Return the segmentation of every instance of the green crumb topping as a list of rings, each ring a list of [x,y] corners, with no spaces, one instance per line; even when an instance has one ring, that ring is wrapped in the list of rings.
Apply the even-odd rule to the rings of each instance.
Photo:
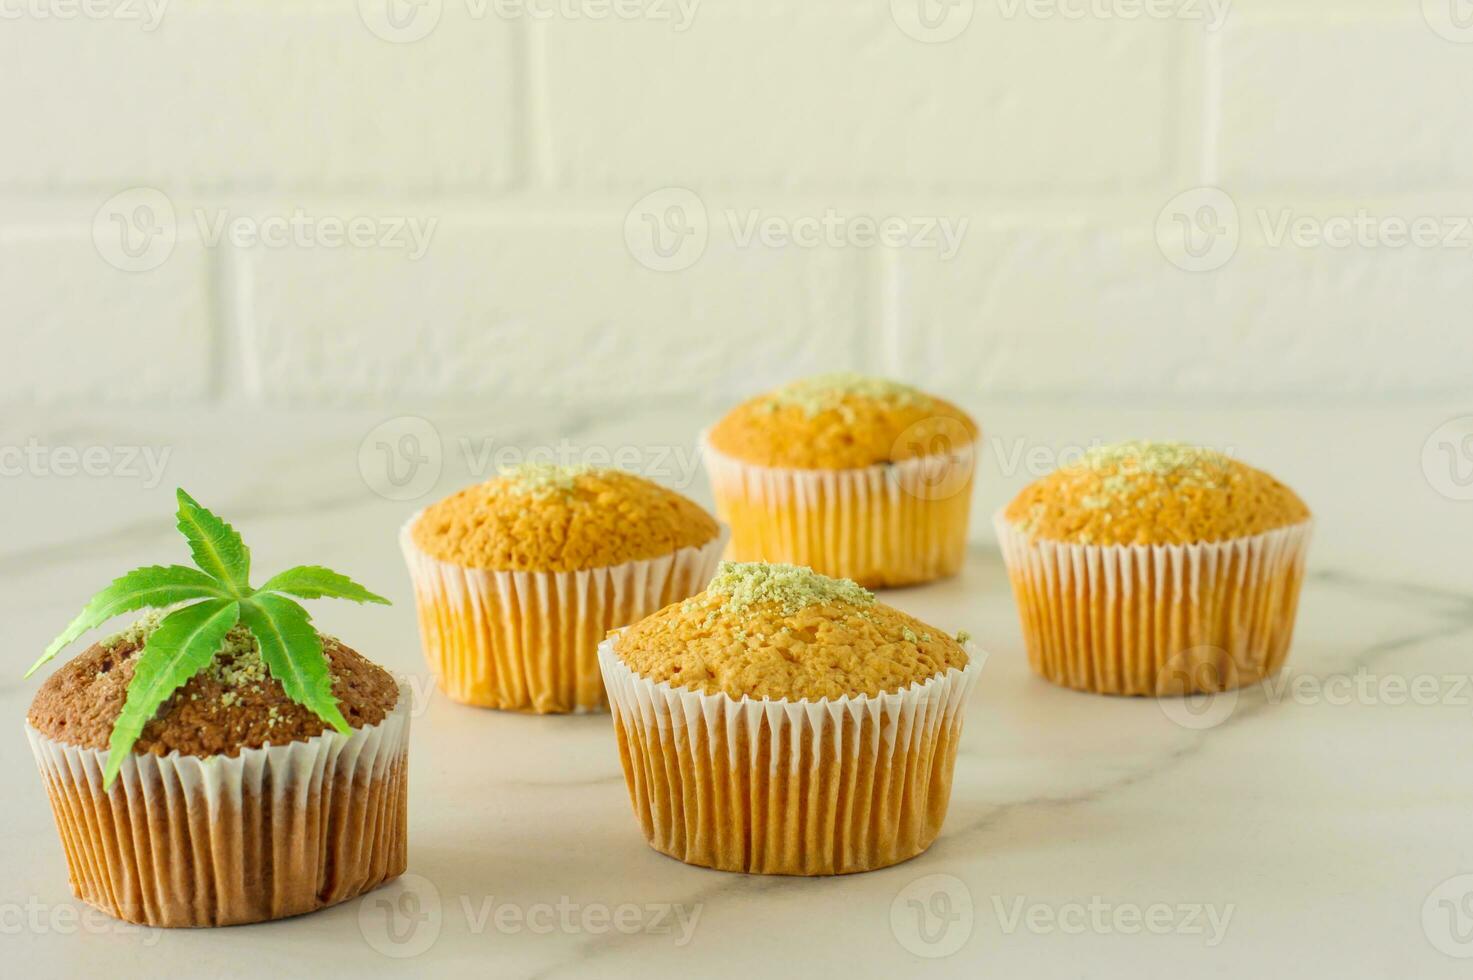
[[[164,612],[159,610],[150,610],[128,627],[102,640],[101,644],[105,649],[112,650],[120,646],[141,647],[159,626],[164,616]]]
[[[222,647],[207,669],[211,677],[228,687],[235,688],[263,682],[268,678],[267,668],[261,656],[258,640],[246,627],[238,625],[227,632]]]
[[[1107,490],[1110,479],[1116,481],[1116,490],[1124,485],[1124,478],[1134,473],[1175,474],[1208,482],[1230,464],[1229,458],[1214,450],[1177,442],[1127,441],[1092,448],[1084,453],[1080,464],[1093,470],[1113,469],[1119,471],[1107,481]]]
[[[557,493],[569,493],[575,488],[577,477],[594,472],[594,467],[580,464],[568,465],[534,462],[529,462],[501,469],[498,474],[505,482],[504,489],[510,493],[536,497],[545,497]]]
[[[971,634],[965,630],[960,630],[956,633],[955,638],[956,642],[960,644],[965,644],[971,640]]]
[[[765,404],[769,411],[775,411],[782,407],[793,406],[800,407],[808,416],[815,416],[824,411],[839,408],[846,397],[855,397],[901,405],[929,406],[933,399],[913,387],[897,382],[850,372],[840,372],[819,375],[789,383],[766,396]]]
[[[775,563],[759,563],[722,562],[708,589],[709,594],[725,596],[724,609],[737,613],[759,604],[777,604],[785,615],[792,615],[806,607],[822,604],[845,604],[860,607],[874,605],[874,595],[853,581],[826,577],[806,567]]]
[[[211,677],[226,687],[235,688],[262,683],[269,678],[268,669],[260,653],[259,642],[246,626],[238,623],[226,633],[219,649],[204,670]],[[158,627],[165,615],[164,611],[150,611],[125,629],[101,641],[104,648],[111,650],[123,645],[141,649]],[[224,701],[228,705],[234,701]]]
[[[902,627],[902,635],[905,640],[913,644],[918,643],[920,638],[915,632],[908,627]]]
[[[1136,498],[1139,504],[1145,505],[1136,495],[1148,488],[1153,480],[1164,478],[1177,487],[1221,488],[1231,470],[1231,459],[1218,451],[1177,442],[1128,441],[1091,448],[1085,453],[1078,465],[1094,472],[1108,472],[1099,479],[1099,493],[1087,494],[1080,499],[1080,505],[1087,510],[1107,510]],[[1032,521],[1024,521],[1024,531],[1028,530]]]

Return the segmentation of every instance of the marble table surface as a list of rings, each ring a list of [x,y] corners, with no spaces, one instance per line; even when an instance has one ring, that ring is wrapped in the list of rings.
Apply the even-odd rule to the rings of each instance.
[[[647,849],[631,815],[607,716],[523,717],[465,708],[437,695],[419,657],[408,584],[395,548],[395,529],[417,507],[485,472],[474,438],[521,448],[571,437],[581,449],[634,447],[652,469],[655,452],[689,446],[693,413],[667,405],[602,418],[425,414],[428,426],[365,411],[302,417],[214,408],[194,413],[18,413],[0,421],[0,446],[41,446],[19,473],[6,469],[0,588],[12,669],[0,673],[0,712],[13,726],[0,751],[9,786],[0,803],[0,953],[11,976],[397,975],[600,976],[900,975],[912,971],[971,977],[1467,976],[1473,967],[1473,783],[1466,768],[1473,746],[1473,506],[1423,452],[1464,405],[1372,410],[1089,409],[981,404],[973,407],[990,431],[977,491],[976,540],[962,576],[882,598],[946,630],[968,629],[990,655],[968,710],[947,825],[930,852],[895,868],[835,879],[743,877],[685,866]],[[316,602],[318,622],[416,685],[411,772],[410,874],[364,899],[295,920],[221,930],[155,931],[119,924],[73,900],[49,810],[20,727],[35,685],[18,674],[94,589],[131,565],[184,558],[170,522],[172,487],[182,484],[241,528],[261,570],[309,559],[339,568],[396,600],[389,610]],[[985,517],[1057,453],[1090,440],[1155,433],[1229,446],[1300,488],[1319,518],[1290,666],[1271,682],[1208,702],[1102,698],[1055,688],[1028,673],[1011,596]],[[386,480],[377,446],[427,459],[434,478]],[[67,475],[63,447],[109,451],[107,472]],[[156,473],[123,462],[130,447],[169,457]],[[703,481],[693,471],[655,474],[705,500]]]

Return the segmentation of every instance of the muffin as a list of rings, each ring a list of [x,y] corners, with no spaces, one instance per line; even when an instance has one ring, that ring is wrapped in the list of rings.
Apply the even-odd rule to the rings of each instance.
[[[733,529],[726,557],[734,560],[794,563],[871,587],[903,586],[956,574],[964,557],[979,428],[957,406],[899,383],[852,374],[829,374],[798,381],[738,405],[706,433],[703,447],[719,517]]]
[[[945,817],[966,699],[981,667],[964,646],[965,633],[953,637],[881,603],[859,585],[786,564],[724,563],[707,590],[611,635],[599,649],[627,786],[645,837],[653,849],[688,863],[727,871],[799,875],[844,874],[893,865],[923,852],[937,836]]]
[[[295,568],[252,590],[247,581],[249,554],[232,529],[181,493],[181,527],[191,539],[200,568],[150,566],[123,576],[96,597],[36,665],[85,630],[121,611],[170,603],[64,664],[45,681],[28,711],[26,730],[52,806],[76,897],[114,916],[148,926],[195,927],[250,923],[307,913],[360,895],[405,872],[407,852],[407,748],[411,698],[392,676],[336,639],[320,635],[290,596],[383,601],[344,577],[314,565]]]
[[[1311,513],[1294,491],[1267,474],[1212,450],[1173,442],[1127,442],[1090,449],[1080,460],[1031,484],[997,515],[995,524],[1019,609],[1031,666],[1041,676],[1063,686],[1098,693],[1144,695],[1202,693],[1232,689],[1274,674],[1284,663],[1290,646],[1311,528]]]
[[[700,591],[713,575],[724,541],[718,522],[691,500],[632,474],[610,469],[530,464],[503,470],[497,478],[465,489],[415,515],[401,531],[401,542],[414,586],[425,655],[443,690],[454,700],[477,706],[542,713],[600,710],[608,705],[597,666],[597,646],[608,630],[635,621],[662,606]]]

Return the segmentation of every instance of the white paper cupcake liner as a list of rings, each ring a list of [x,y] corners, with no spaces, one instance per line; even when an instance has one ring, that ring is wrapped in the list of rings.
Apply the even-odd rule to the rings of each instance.
[[[334,732],[286,745],[242,749],[236,757],[129,754],[109,792],[102,789],[107,752],[57,742],[27,724],[25,730],[50,797],[76,897],[118,918],[155,927],[196,927],[250,923],[305,913],[358,896],[403,873],[407,857],[407,752],[411,702],[410,690],[401,684],[397,704],[381,723],[344,736]]]
[[[977,443],[969,444],[950,454],[918,457],[891,464],[832,470],[767,467],[746,463],[718,452],[703,433],[701,447],[712,484],[718,516],[733,528],[727,558],[740,561],[772,561],[808,566],[827,576],[848,578],[873,588],[914,584],[956,574],[964,562]]]
[[[723,870],[765,874],[824,875],[865,871],[898,863],[922,853],[938,836],[946,813],[965,705],[986,656],[974,652],[970,663],[894,693],[812,701],[734,699],[656,683],[633,673],[614,651],[612,637],[598,647],[629,794],[646,839],[655,850],[691,864]]]
[[[1000,511],[993,520],[1017,601],[1030,663],[1035,672],[1059,685],[1100,693],[1154,695],[1197,693],[1243,686],[1279,671],[1288,655],[1312,527],[1310,521],[1252,536],[1192,545],[1087,545],[1035,540],[1008,523]]]
[[[724,525],[712,541],[655,558],[578,571],[562,572],[499,571],[464,567],[429,556],[415,545],[411,531],[418,513],[401,528],[400,541],[414,586],[425,657],[447,695],[457,701],[478,706],[542,713],[599,711],[608,705],[597,662],[597,646],[609,630],[630,624],[670,604],[701,592],[714,576],[729,532]]]

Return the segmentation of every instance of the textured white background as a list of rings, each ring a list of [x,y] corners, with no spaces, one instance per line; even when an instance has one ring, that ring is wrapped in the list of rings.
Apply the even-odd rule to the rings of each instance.
[[[1274,235],[1284,217],[1434,218],[1449,236],[1473,211],[1473,27],[1461,31],[1449,3],[1232,0],[1225,13],[1202,0],[926,0],[935,33],[905,15],[911,2],[602,0],[336,0],[293,4],[182,1],[75,12],[62,0],[15,0],[2,26],[0,293],[12,369],[0,395],[6,402],[183,405],[254,402],[295,408],[478,405],[509,397],[605,404],[610,394],[722,402],[809,368],[849,366],[898,374],[950,393],[1138,399],[1160,395],[1229,401],[1412,400],[1467,392],[1473,353],[1473,228],[1453,244],[1319,243]],[[1236,253],[1209,271],[1184,271],[1169,261],[1156,230],[1169,201],[1198,186],[1221,186],[1241,227]],[[212,221],[294,216],[310,221],[435,222],[424,248],[211,241]],[[635,203],[671,186],[693,191],[679,215],[657,194],[647,209],[663,236],[698,227],[705,250],[675,271],[655,271],[636,260],[651,227]],[[919,232],[936,220],[964,226],[956,254],[932,244],[865,245],[862,225],[890,217]],[[172,254],[154,269],[125,273],[102,258],[124,232],[136,238],[152,228],[173,236]],[[752,219],[796,231],[831,212],[855,237],[806,245],[741,234]],[[160,190],[167,209],[135,222],[137,197],[111,198],[138,187]],[[409,20],[401,32],[384,25],[389,3]],[[1178,207],[1195,222],[1195,197]]]

